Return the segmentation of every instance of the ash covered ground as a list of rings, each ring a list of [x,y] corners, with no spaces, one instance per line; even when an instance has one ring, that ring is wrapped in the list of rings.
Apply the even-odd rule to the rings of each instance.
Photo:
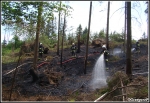
[[[91,46],[89,46],[89,54],[87,62],[86,74],[84,74],[84,60],[85,52],[86,49],[84,45],[82,46],[81,47],[81,52],[77,53],[77,57],[78,58],[74,59],[71,57],[70,48],[68,49],[64,49],[63,52],[63,64],[61,68],[60,63],[60,56],[56,56],[56,52],[49,51],[49,53],[43,56],[46,57],[51,56],[55,58],[45,60],[44,62],[45,58],[42,59],[38,61],[38,67],[37,71],[39,78],[39,80],[33,83],[32,81],[32,77],[29,72],[32,66],[33,58],[27,59],[22,62],[19,65],[25,64],[22,66],[18,67],[18,69],[13,90],[19,92],[21,96],[22,95],[29,97],[29,96],[40,95],[44,95],[49,96],[47,95],[56,96],[67,96],[71,94],[78,89],[81,92],[86,93],[90,93],[92,90],[90,86],[90,83],[92,79],[92,74],[94,66],[96,62],[99,57],[102,50],[100,47],[94,48]],[[149,48],[145,45],[141,45],[141,52],[138,56],[137,54],[133,52],[132,55],[132,69],[133,67],[132,73],[141,73],[148,72],[148,55],[147,48]],[[108,64],[109,69],[105,72],[107,72],[107,76],[111,76],[112,75],[117,71],[124,71],[125,73],[126,67],[126,55],[123,53],[116,54],[118,55],[120,59],[115,61],[109,61]],[[9,72],[15,68],[16,68],[17,63],[11,63],[7,64],[2,64],[2,85],[4,85],[9,88],[11,87],[12,82],[14,74],[14,72]],[[3,101],[8,100],[8,96],[3,96]],[[116,55],[111,55],[108,57],[111,58]],[[6,92],[7,91],[2,89],[2,93]],[[148,74],[144,74],[145,77]],[[74,60],[70,60],[70,58],[72,59]]]

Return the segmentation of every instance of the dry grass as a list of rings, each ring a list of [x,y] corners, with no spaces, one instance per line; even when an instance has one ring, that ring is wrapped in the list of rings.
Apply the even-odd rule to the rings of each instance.
[[[120,57],[118,56],[113,56],[109,58],[109,61],[119,61],[120,59]]]
[[[129,85],[138,85],[136,86],[127,88],[128,97],[130,98],[134,98],[143,99],[148,97],[148,78],[146,77],[139,76],[134,79],[133,80]]]
[[[127,77],[125,73],[121,72],[117,72],[113,77],[108,80],[108,87],[106,87],[99,89],[94,90],[96,91],[92,91],[89,93],[84,93],[83,94],[82,89],[78,89],[77,91],[73,92],[73,91],[68,89],[68,94],[71,94],[67,96],[53,96],[49,95],[49,96],[45,94],[46,95],[37,95],[31,96],[19,94],[20,93],[16,90],[13,91],[12,98],[11,100],[14,101],[67,101],[71,102],[78,101],[93,101],[95,100],[105,93],[110,91],[114,89],[114,88],[118,82],[120,77],[122,78],[124,87],[125,86],[128,85],[142,85],[140,86],[130,86],[126,88],[127,97],[129,98],[133,98],[140,99],[147,98],[148,96],[148,78],[146,77],[139,76],[135,78],[130,82],[129,82]],[[122,101],[122,97],[114,99],[113,97],[121,94],[121,91],[119,90],[117,90],[115,91],[106,97],[103,101]],[[10,87],[7,87],[3,85],[2,88],[2,100],[4,101],[8,101],[9,99],[9,91]],[[120,83],[118,86],[120,87]]]
[[[104,89],[98,89],[92,92],[88,93],[83,93],[82,94],[81,89],[77,90],[76,92],[72,93],[73,91],[68,90],[68,94],[69,93],[71,94],[67,96],[54,96],[48,95],[50,96],[46,95],[37,95],[31,96],[23,95],[19,94],[19,92],[15,90],[14,92],[13,90],[11,101],[67,101],[71,102],[78,101],[93,101],[99,97],[99,96],[103,94],[106,89],[102,88]],[[4,101],[9,101],[9,96],[10,94],[9,89],[11,88],[7,87],[6,88],[3,84],[2,99]]]
[[[120,78],[122,78],[123,85],[127,87],[125,88],[126,90],[127,98],[143,99],[148,98],[148,77],[139,76],[135,78],[134,77],[132,81],[129,81],[127,75],[125,73],[118,71],[120,72],[116,72],[110,79],[108,79],[107,83],[108,81],[108,90],[110,91],[116,88],[116,87],[121,87],[120,82]],[[122,101],[122,96],[118,98],[113,98],[113,97],[118,95],[122,95],[121,89],[116,89],[116,90],[107,96],[104,100],[107,101]],[[118,86],[117,85],[118,83]]]

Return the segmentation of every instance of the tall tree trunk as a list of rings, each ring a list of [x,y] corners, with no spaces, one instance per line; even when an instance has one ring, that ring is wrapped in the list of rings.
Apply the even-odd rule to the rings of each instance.
[[[91,16],[92,6],[92,2],[91,0],[90,5],[89,18],[88,31],[87,39],[86,50],[85,62],[84,65],[85,63],[84,68],[84,74],[86,74],[86,68],[87,64],[88,52],[88,46],[89,38],[90,30]]]
[[[126,73],[131,80],[132,73],[132,69],[131,58],[131,2],[127,2],[127,53],[126,66]]]
[[[58,35],[57,48],[57,55],[59,55],[59,41],[60,29],[60,10],[59,11],[59,15],[58,28]],[[61,0],[60,2],[60,7],[61,9]]]
[[[125,21],[124,34],[124,53],[126,53],[126,0],[125,2]]]
[[[149,33],[149,13],[147,13],[147,45],[148,47],[148,43]],[[148,11],[149,9],[149,1],[147,5]],[[147,52],[148,54],[148,50],[147,48]]]
[[[106,48],[109,49],[109,18],[110,6],[110,1],[108,1],[108,5],[107,18],[107,26],[106,37],[106,41],[107,45],[106,43]]]
[[[76,52],[80,53],[80,32],[78,35],[78,51]]]
[[[64,18],[64,22],[63,29],[62,40],[61,53],[61,68],[62,66],[62,62],[63,50],[63,44],[65,32],[65,23],[66,13],[65,11]]]
[[[39,35],[40,31],[41,27],[40,29],[41,23],[41,18],[43,7],[43,2],[40,2],[38,8],[38,13],[37,22],[36,35],[35,45],[34,52],[34,59],[33,63],[35,71],[37,68],[37,62],[38,54],[39,40]]]

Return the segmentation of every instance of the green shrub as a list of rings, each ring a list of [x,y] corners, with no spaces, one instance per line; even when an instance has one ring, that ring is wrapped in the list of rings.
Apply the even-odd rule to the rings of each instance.
[[[123,82],[123,84],[127,84],[128,80],[128,78],[126,74],[123,72],[119,71],[117,72],[111,77],[107,79],[108,89],[110,90],[114,89],[112,88],[118,84],[118,81],[120,85],[120,78],[122,78]]]

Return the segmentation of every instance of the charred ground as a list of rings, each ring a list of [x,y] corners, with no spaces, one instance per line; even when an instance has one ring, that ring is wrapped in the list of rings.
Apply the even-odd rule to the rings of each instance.
[[[86,48],[83,44],[81,47],[81,52],[77,54],[77,58],[73,58],[71,57],[70,48],[67,48],[63,50],[63,62],[64,60],[62,67],[60,65],[60,56],[57,56],[55,51],[49,51],[49,53],[44,55],[44,58],[38,61],[38,67],[37,71],[39,78],[39,80],[33,83],[32,81],[32,77],[28,71],[32,68],[32,64],[33,58],[27,58],[22,61],[19,65],[23,65],[19,67],[18,68],[17,75],[16,75],[14,88],[13,89],[12,99],[10,100],[17,101],[41,101],[39,100],[46,101],[73,101],[71,100],[78,101],[94,101],[98,96],[95,95],[96,91],[91,90],[89,84],[91,80],[92,76],[92,72],[97,59],[98,59],[100,55],[101,47],[94,48],[91,46],[89,46],[89,53],[87,65],[86,74],[84,74],[84,60],[85,52]],[[12,70],[16,67],[17,63],[10,63],[8,64],[2,64],[2,100],[4,101],[8,101],[9,97],[10,89],[14,73],[14,71],[10,72]],[[141,73],[148,72],[148,59],[147,45],[142,44],[141,47],[141,52],[137,57],[137,54],[133,52],[132,55],[132,65],[133,69],[132,72],[133,74],[137,73]],[[125,54],[119,54],[117,58],[118,59],[111,59],[117,56],[112,55],[111,54],[109,58],[110,60],[108,64],[109,68],[109,70],[107,70],[108,75],[106,76],[112,76],[115,72],[120,71],[124,71],[125,73],[126,65],[126,61]],[[147,73],[141,75],[148,77]],[[48,59],[45,61],[46,57]],[[120,48],[119,45],[118,48]]]

